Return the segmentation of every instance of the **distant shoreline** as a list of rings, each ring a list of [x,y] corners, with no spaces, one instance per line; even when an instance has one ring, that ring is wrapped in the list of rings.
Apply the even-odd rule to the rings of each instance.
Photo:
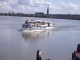
[[[49,15],[45,14],[29,14],[17,13],[12,13],[14,14],[10,13],[0,13],[0,16],[11,16],[24,17],[34,17],[47,18],[51,18],[64,19],[71,19],[76,20],[80,20],[80,15],[74,14],[73,15],[69,14],[47,14]]]

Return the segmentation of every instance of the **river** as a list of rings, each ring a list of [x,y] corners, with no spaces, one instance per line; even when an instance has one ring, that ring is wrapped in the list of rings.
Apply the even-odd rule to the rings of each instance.
[[[38,49],[41,49],[41,56],[43,60],[49,59],[52,60],[71,60],[72,56],[72,52],[76,50],[77,48],[77,44],[79,44],[80,42],[80,22],[79,20],[59,19],[43,18],[27,17],[12,17],[6,16],[8,17],[2,16],[0,16],[0,60],[36,60],[36,53]],[[21,31],[22,25],[26,19],[31,19],[36,20],[34,19],[43,20],[48,20],[52,21],[55,25],[54,24],[54,29],[51,31],[46,31],[39,33],[33,32],[35,33],[29,34],[23,34]]]

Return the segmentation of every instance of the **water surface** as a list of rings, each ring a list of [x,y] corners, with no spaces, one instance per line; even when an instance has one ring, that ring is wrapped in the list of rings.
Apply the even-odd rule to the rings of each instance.
[[[80,43],[80,21],[78,20],[74,20],[58,19],[52,19],[48,18],[50,19],[42,18],[26,17],[8,17],[2,16],[4,17],[0,17],[0,60],[36,60],[36,51],[39,49],[41,49],[42,53],[42,55],[41,55],[43,60],[45,60],[49,58],[51,60],[70,60],[72,56],[71,55],[74,50],[76,50],[77,44]],[[26,19],[32,19],[47,20],[51,20],[54,24],[55,22],[54,29],[53,31],[45,31],[40,33],[34,32],[36,33],[27,34],[23,34],[21,31],[22,25]]]

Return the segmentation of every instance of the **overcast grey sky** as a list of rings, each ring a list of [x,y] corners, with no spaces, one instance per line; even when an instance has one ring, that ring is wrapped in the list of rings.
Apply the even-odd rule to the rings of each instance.
[[[22,13],[29,13],[42,12],[46,13],[47,7],[49,3],[49,9],[51,14],[70,14],[68,13],[73,14],[80,14],[80,3],[79,5],[80,1],[80,0],[0,0],[0,12],[6,12],[13,11],[17,13],[21,12]]]

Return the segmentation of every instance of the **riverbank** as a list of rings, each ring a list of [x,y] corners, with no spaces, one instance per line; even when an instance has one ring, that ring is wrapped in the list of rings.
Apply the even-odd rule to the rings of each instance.
[[[67,19],[80,20],[80,15],[74,14],[47,14],[49,15],[45,14],[39,14],[41,13],[34,14],[30,14],[18,13],[0,13],[0,16],[11,16],[24,17],[34,17],[47,18],[52,18],[63,19]]]

